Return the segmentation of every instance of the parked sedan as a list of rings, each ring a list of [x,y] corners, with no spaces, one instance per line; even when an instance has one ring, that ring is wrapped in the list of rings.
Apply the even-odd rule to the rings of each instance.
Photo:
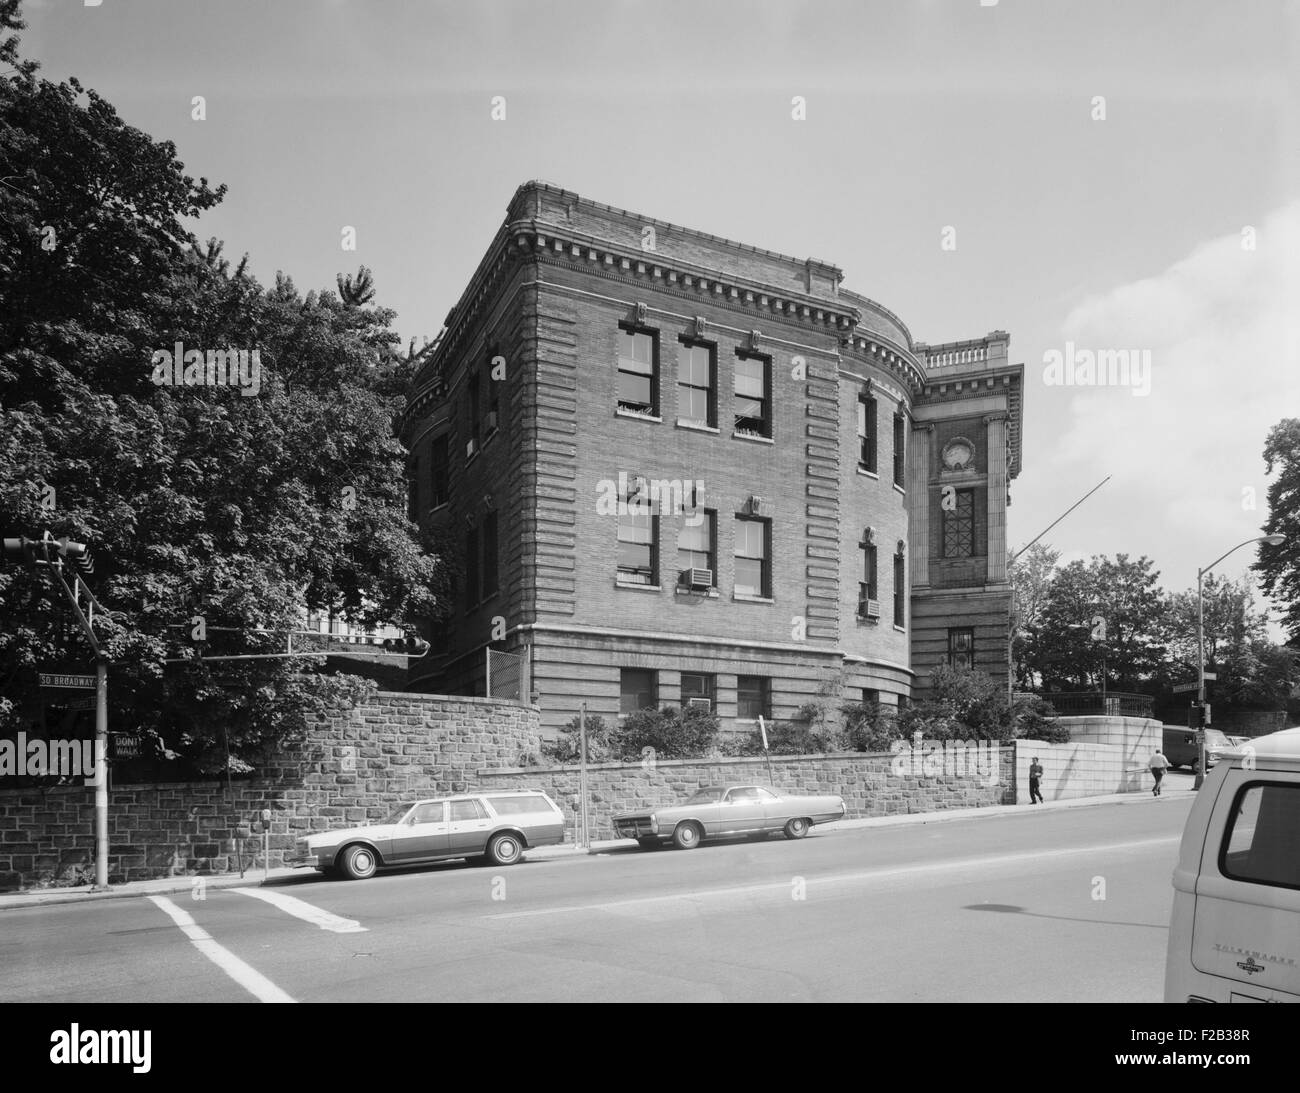
[[[794,795],[757,785],[732,785],[702,788],[682,804],[619,814],[614,817],[614,826],[618,836],[636,839],[643,849],[655,847],[668,840],[681,849],[693,849],[704,839],[737,835],[765,836],[778,830],[790,839],[803,838],[814,824],[831,822],[845,817],[846,807],[842,797],[833,795]]]
[[[327,874],[340,873],[351,879],[367,879],[380,868],[463,858],[482,858],[497,866],[517,863],[526,848],[561,843],[564,835],[564,814],[550,797],[539,791],[522,790],[510,792],[495,792],[407,802],[399,805],[383,823],[313,834],[298,839],[294,863],[310,865]]]

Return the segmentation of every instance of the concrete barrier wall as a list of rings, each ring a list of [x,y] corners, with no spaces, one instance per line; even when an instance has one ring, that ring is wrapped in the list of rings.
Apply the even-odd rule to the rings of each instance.
[[[1016,804],[1030,804],[1029,767],[1035,755],[1045,770],[1040,787],[1043,798],[1049,801],[1149,790],[1154,782],[1144,767],[1150,751],[1139,762],[1129,757],[1128,749],[1114,744],[1075,742],[1058,744],[1029,740],[1015,741]]]

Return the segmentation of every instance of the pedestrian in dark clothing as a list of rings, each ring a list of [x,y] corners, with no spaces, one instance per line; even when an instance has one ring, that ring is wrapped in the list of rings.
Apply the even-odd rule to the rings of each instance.
[[[1043,798],[1040,789],[1040,785],[1043,774],[1043,768],[1037,756],[1034,756],[1029,771],[1029,781],[1031,797],[1031,803],[1043,803]]]

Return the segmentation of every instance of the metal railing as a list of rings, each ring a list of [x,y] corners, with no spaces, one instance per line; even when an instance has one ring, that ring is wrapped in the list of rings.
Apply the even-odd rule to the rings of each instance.
[[[1074,692],[1034,693],[1025,697],[1037,697],[1049,702],[1060,716],[1102,715],[1154,718],[1154,700],[1152,696],[1123,692],[1107,691],[1104,695],[1100,692]]]

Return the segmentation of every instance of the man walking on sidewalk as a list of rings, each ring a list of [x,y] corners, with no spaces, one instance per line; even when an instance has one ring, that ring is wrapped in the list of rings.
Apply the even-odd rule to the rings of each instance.
[[[1170,765],[1168,760],[1158,748],[1151,758],[1148,765],[1155,780],[1153,791],[1153,796],[1161,796],[1162,782],[1165,771]]]
[[[1040,789],[1041,779],[1043,775],[1043,768],[1038,757],[1034,755],[1029,771],[1029,781],[1031,797],[1031,803],[1043,803],[1043,798]]]

